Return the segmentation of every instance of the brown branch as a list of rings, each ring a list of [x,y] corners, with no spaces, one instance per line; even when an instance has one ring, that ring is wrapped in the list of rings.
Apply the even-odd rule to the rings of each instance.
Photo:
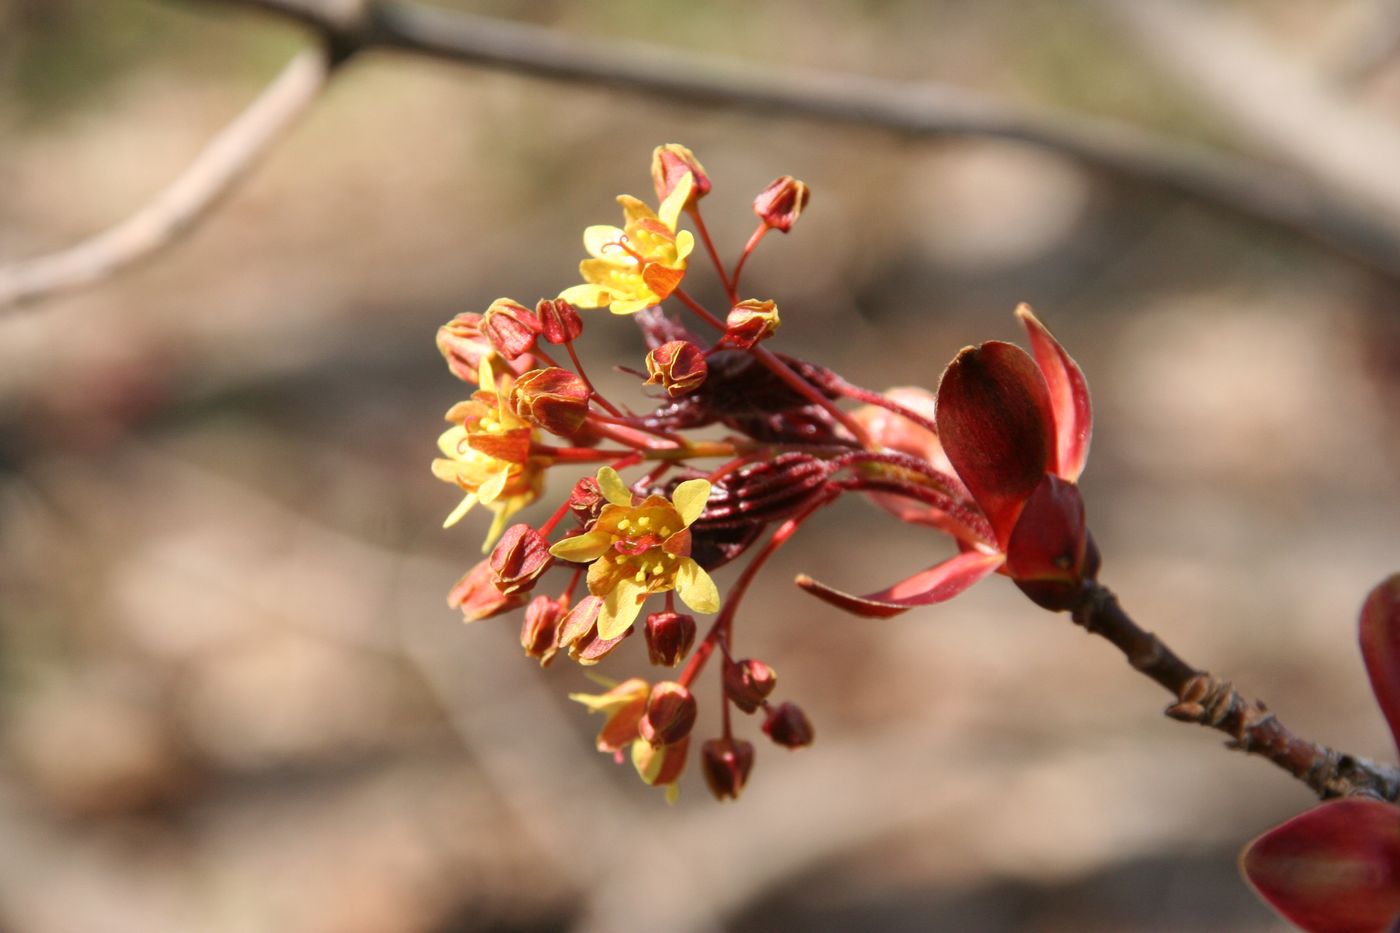
[[[111,228],[60,252],[0,267],[0,311],[98,282],[168,247],[209,212],[244,178],[322,91],[338,59],[320,46],[300,52],[238,117],[214,137],[179,176],[138,211]]]
[[[1177,697],[1165,712],[1170,718],[1214,728],[1232,737],[1227,747],[1264,757],[1307,785],[1322,798],[1364,794],[1395,802],[1400,796],[1400,770],[1339,752],[1294,734],[1260,701],[1243,697],[1232,684],[1191,666],[1152,633],[1142,629],[1126,614],[1110,590],[1096,583],[1088,587],[1079,606],[1071,613],[1076,624],[1116,645],[1133,667]]]

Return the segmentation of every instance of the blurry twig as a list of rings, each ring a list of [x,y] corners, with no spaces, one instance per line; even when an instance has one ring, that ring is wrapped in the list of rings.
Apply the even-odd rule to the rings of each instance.
[[[170,245],[219,203],[267,152],[324,88],[336,62],[329,52],[319,47],[301,51],[243,113],[211,140],[182,174],[138,211],[111,228],[63,251],[0,267],[0,311],[103,280]]]

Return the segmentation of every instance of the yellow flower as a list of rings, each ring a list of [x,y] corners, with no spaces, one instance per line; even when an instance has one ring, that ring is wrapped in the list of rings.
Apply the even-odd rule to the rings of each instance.
[[[605,714],[605,722],[597,737],[596,746],[600,752],[618,754],[638,739],[638,725],[644,713],[651,686],[642,678],[632,678],[620,683],[590,675],[591,679],[608,688],[603,694],[570,693],[568,698],[582,704],[591,712],[599,712]]]
[[[700,478],[679,483],[670,500],[655,494],[634,505],[632,495],[614,469],[605,466],[597,472],[598,485],[608,501],[589,531],[557,542],[550,550],[556,558],[590,564],[587,580],[590,593],[603,599],[597,622],[600,639],[617,638],[631,627],[648,595],[674,590],[694,612],[715,613],[721,605],[718,590],[706,571],[690,556],[691,542],[689,527],[702,513],[711,491],[710,483]]]
[[[456,404],[446,415],[455,424],[439,437],[438,445],[444,457],[433,460],[432,469],[435,476],[464,490],[466,495],[444,522],[444,528],[455,524],[480,502],[496,514],[482,549],[486,552],[504,529],[510,517],[538,497],[543,487],[542,463],[528,456],[534,430],[507,408],[508,380],[496,383],[489,357],[483,355],[478,372],[479,389],[469,400]]]
[[[629,314],[657,304],[672,294],[684,276],[688,257],[695,245],[694,237],[687,231],[675,231],[679,215],[695,187],[694,175],[687,171],[654,213],[644,202],[628,195],[619,196],[618,201],[624,209],[625,228],[604,225],[590,226],[584,231],[584,245],[593,258],[581,261],[580,272],[586,283],[566,288],[558,297],[582,308],[608,307],[614,314]]]

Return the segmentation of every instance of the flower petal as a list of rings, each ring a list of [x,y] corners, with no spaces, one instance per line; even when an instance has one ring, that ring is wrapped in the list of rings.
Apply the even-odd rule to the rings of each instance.
[[[1032,358],[1018,347],[1004,342],[992,341],[964,349],[944,371],[937,394],[936,425],[947,456],[990,521],[1001,545],[1005,544],[1024,503],[1054,464],[1054,422],[1046,383]]]
[[[605,465],[599,469],[595,476],[601,492],[610,503],[623,507],[631,507],[633,502],[632,493],[615,469]]]
[[[679,215],[695,188],[695,179],[693,173],[687,172],[677,183],[665,200],[660,203],[657,218],[671,230],[675,230]]]
[[[1261,897],[1288,920],[1311,933],[1351,933],[1392,930],[1400,916],[1400,808],[1375,800],[1348,798],[1322,804],[1266,832],[1247,847],[1240,858],[1242,871]]]
[[[559,559],[582,563],[594,561],[608,550],[612,538],[603,531],[591,531],[583,534],[565,538],[549,547],[549,553]]]
[[[688,231],[683,230],[676,234],[675,244],[676,254],[676,264],[683,264],[687,258],[693,251],[695,247],[695,240],[693,235]]]
[[[583,235],[583,239],[586,250],[594,257],[610,262],[624,264],[635,264],[636,260],[624,251],[619,244],[626,239],[624,231],[617,227],[609,225],[594,225],[586,228]]]
[[[1089,549],[1084,504],[1077,486],[1053,474],[1047,473],[1024,507],[1006,546],[1007,563],[1006,571],[1026,595],[1043,608],[1053,611],[1063,611],[1074,607],[1081,595],[1087,570]]]
[[[502,463],[477,490],[479,500],[484,504],[489,504],[495,501],[503,490],[510,473],[510,468],[509,464]]]
[[[622,577],[616,583],[604,596],[604,602],[599,614],[597,623],[599,638],[606,641],[617,638],[629,629],[636,620],[647,593],[646,588],[636,583],[629,577]]]
[[[1044,377],[1048,389],[1056,427],[1056,474],[1072,482],[1077,480],[1086,462],[1092,434],[1092,412],[1087,383],[1081,369],[1026,304],[1021,304],[1015,312],[1026,327],[1035,359]]]
[[[916,606],[934,604],[951,599],[996,569],[1005,560],[1002,555],[972,551],[960,554],[912,576],[884,590],[864,596],[857,596],[836,590],[805,575],[798,575],[796,584],[822,600],[857,615],[874,618],[890,618]]]
[[[1361,650],[1373,691],[1398,745],[1400,745],[1400,573],[1392,576],[1372,590],[1362,608],[1359,625]]]
[[[678,560],[675,573],[675,582],[677,594],[688,607],[697,612],[711,614],[717,612],[721,606],[721,599],[717,588],[711,577],[694,559],[686,557]]]
[[[703,479],[695,479],[682,482],[673,491],[671,500],[684,525],[688,527],[702,514],[710,496],[712,488],[710,483]]]
[[[478,502],[478,495],[474,492],[466,495],[447,517],[444,521],[443,526],[445,528],[451,527],[461,520]]]
[[[590,283],[582,283],[565,289],[559,293],[558,298],[568,302],[578,308],[594,308],[605,307],[610,303],[611,297],[610,291],[601,285]]]

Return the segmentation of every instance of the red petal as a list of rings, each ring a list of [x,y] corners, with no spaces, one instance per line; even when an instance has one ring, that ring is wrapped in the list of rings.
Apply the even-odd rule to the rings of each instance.
[[[1030,356],[1012,344],[994,341],[964,349],[944,371],[937,394],[936,423],[946,454],[992,524],[1000,544],[1005,545],[1022,506],[1054,464],[1054,422],[1049,395],[1043,376]]]
[[[1000,566],[1004,559],[1002,555],[967,551],[878,592],[863,596],[857,596],[833,589],[805,575],[798,575],[797,585],[828,603],[860,616],[876,618],[889,618],[915,607],[947,601],[971,586]]]
[[[1362,654],[1374,693],[1396,741],[1400,745],[1400,573],[1392,576],[1371,591],[1362,609],[1360,619],[1360,642]]]
[[[1320,805],[1272,829],[1248,845],[1241,858],[1242,870],[1259,895],[1283,916],[1309,933],[1357,933],[1390,931],[1400,916],[1400,809],[1380,801],[1352,798]]]
[[[1056,427],[1056,474],[1072,482],[1082,473],[1087,458],[1092,432],[1092,412],[1087,384],[1081,369],[1037,318],[1028,305],[1022,304],[1015,311],[1027,329],[1034,356],[1048,388]]]

